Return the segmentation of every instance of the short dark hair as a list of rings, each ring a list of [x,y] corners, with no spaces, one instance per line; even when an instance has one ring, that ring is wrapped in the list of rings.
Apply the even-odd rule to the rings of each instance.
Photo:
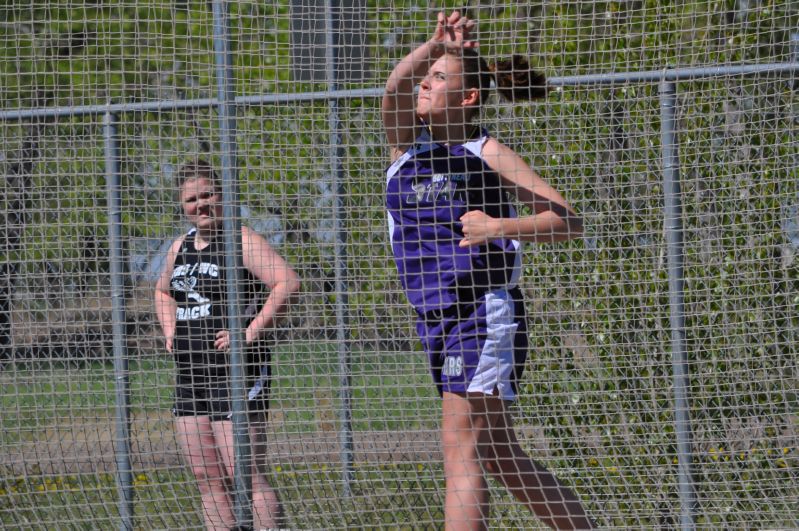
[[[219,192],[221,185],[216,172],[209,162],[203,159],[198,159],[184,164],[177,170],[175,178],[177,186],[177,190],[181,190],[186,182],[196,179],[205,179],[211,182],[215,189]]]

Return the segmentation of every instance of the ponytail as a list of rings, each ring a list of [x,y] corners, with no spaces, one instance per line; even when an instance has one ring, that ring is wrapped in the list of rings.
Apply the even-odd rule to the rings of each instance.
[[[489,66],[476,50],[469,48],[461,49],[448,49],[446,53],[458,56],[461,60],[465,81],[465,86],[480,89],[480,104],[486,102],[490,94],[492,84],[505,99],[512,101],[539,99],[546,97],[548,91],[544,74],[531,69],[528,60],[520,55],[514,55],[509,59],[499,60],[494,64]]]
[[[520,55],[514,55],[508,59],[499,60],[488,68],[494,75],[494,79],[497,90],[505,99],[512,101],[542,99],[547,95],[548,90],[545,75],[530,68],[528,60]]]

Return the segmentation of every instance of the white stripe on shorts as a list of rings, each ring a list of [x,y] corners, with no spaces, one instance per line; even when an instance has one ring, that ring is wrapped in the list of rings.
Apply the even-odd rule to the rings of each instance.
[[[510,380],[512,376],[514,365],[514,340],[518,325],[515,321],[515,302],[507,290],[502,289],[486,293],[484,297],[486,306],[487,335],[479,359],[478,366],[468,388],[468,392],[478,392],[491,395],[496,388],[501,399],[511,402],[517,398]]]

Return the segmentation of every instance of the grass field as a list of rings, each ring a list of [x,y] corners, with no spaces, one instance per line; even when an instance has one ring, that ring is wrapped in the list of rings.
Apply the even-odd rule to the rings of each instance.
[[[419,464],[387,465],[362,469],[356,467],[350,497],[346,498],[339,493],[340,473],[322,466],[278,468],[272,472],[270,480],[280,492],[292,529],[434,529],[442,519],[442,473],[438,465]],[[50,478],[0,480],[0,528],[9,529],[109,529],[118,527],[118,500],[114,477],[110,474],[87,475]],[[193,482],[181,469],[135,474],[134,489],[134,520],[136,529],[202,529],[199,498]],[[525,510],[510,500],[504,492],[492,492],[494,507],[492,528],[528,529],[536,525]]]
[[[0,373],[0,448],[35,454],[40,460],[26,461],[21,474],[19,463],[0,465],[0,527],[12,529],[91,529],[117,527],[118,497],[113,470],[83,465],[84,470],[58,472],[58,467],[71,459],[69,447],[76,439],[85,438],[84,444],[97,444],[98,462],[110,459],[115,406],[113,364],[94,361],[77,363],[41,362],[5,366]],[[382,526],[421,527],[440,520],[441,466],[405,458],[403,462],[355,462],[350,498],[341,497],[341,471],[336,464],[318,463],[273,465],[271,480],[278,486],[294,527],[320,529]],[[419,353],[389,356],[370,352],[351,352],[350,361],[353,432],[387,431],[400,432],[436,428],[438,420],[438,399],[429,382],[425,360]],[[272,394],[273,432],[304,435],[313,440],[320,431],[338,432],[340,371],[336,344],[285,345],[274,353],[276,376]],[[136,527],[142,529],[186,529],[202,525],[196,486],[179,465],[149,469],[134,469]],[[138,419],[155,418],[146,425],[159,431],[143,435],[147,441],[159,441],[172,437],[168,413],[172,399],[173,366],[169,358],[130,361],[129,372],[131,415]],[[159,451],[155,442],[151,452]]]
[[[116,389],[112,363],[97,362],[65,363],[40,361],[18,365],[8,364],[0,372],[1,442],[7,444],[37,440],[40,431],[73,417],[103,417],[114,414]],[[437,398],[431,385],[423,356],[417,353],[390,356],[366,352],[352,352],[350,365],[353,429],[358,430],[391,430],[436,426],[437,419],[418,415],[437,407]],[[294,430],[317,431],[319,419],[336,420],[340,389],[340,370],[336,346],[328,343],[283,346],[276,350],[274,357],[275,375],[272,392],[272,411],[277,419]],[[169,411],[172,401],[174,368],[170,358],[160,358],[129,362],[129,381],[131,413],[138,414]]]
[[[112,363],[96,361],[66,362],[7,363],[0,368],[0,529],[106,529],[119,527],[117,487],[114,472],[115,381]],[[344,496],[338,455],[340,370],[335,343],[284,344],[274,352],[275,377],[272,397],[270,437],[297,443],[270,457],[270,480],[279,489],[293,529],[408,528],[435,528],[441,520],[443,477],[439,459],[405,446],[399,451],[389,444],[370,452],[355,452],[350,497]],[[581,428],[559,422],[588,414],[583,426],[626,426],[615,418],[590,410],[591,403],[609,416],[618,402],[570,389],[575,381],[567,370],[530,369],[519,406],[526,411],[518,427],[528,445],[549,444],[550,448],[534,448],[566,483],[574,486],[597,516],[603,512],[610,527],[653,529],[674,521],[674,501],[664,498],[676,461],[654,445],[634,438],[599,440],[598,446],[571,447]],[[202,525],[197,487],[178,459],[170,413],[174,367],[166,356],[130,361],[129,379],[132,428],[134,509],[136,529],[193,529]],[[707,485],[704,506],[710,514],[698,516],[697,523],[714,528],[735,528],[736,514],[748,514],[764,528],[795,529],[796,471],[793,446],[763,443],[738,453],[718,447],[695,455],[694,465]],[[385,354],[360,350],[350,353],[352,424],[356,441],[371,438],[402,442],[421,433],[434,434],[425,444],[437,451],[436,431],[440,408],[422,353]],[[503,491],[493,491],[491,528],[528,529],[538,524]],[[773,492],[769,511],[757,511],[764,492]],[[585,397],[579,405],[563,398]]]

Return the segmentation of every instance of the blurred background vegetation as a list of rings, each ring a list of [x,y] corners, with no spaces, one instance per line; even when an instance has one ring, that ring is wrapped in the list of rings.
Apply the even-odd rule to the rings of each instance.
[[[584,238],[560,245],[529,248],[523,285],[527,295],[533,346],[520,411],[541,452],[582,493],[607,510],[609,525],[625,525],[632,514],[644,527],[675,524],[676,475],[667,272],[663,228],[659,102],[656,84],[627,84],[614,86],[586,85],[553,90],[546,102],[512,106],[496,99],[481,118],[498,137],[521,152],[586,218]],[[728,76],[678,84],[678,133],[684,214],[686,314],[696,478],[703,522],[710,527],[795,527],[797,495],[797,376],[799,205],[797,145],[799,103],[796,78],[765,73],[755,77]],[[264,233],[305,279],[304,301],[280,335],[309,343],[336,334],[333,215],[337,198],[345,208],[348,313],[347,336],[361,351],[400,355],[415,348],[410,315],[389,256],[382,194],[387,155],[376,98],[338,99],[345,196],[338,198],[331,162],[330,106],[324,101],[238,107],[238,171],[244,222]],[[109,272],[101,116],[11,121],[0,123],[0,171],[3,175],[1,360],[107,359],[110,354]],[[211,98],[216,95],[210,2],[159,0],[128,2],[38,0],[0,6],[0,110]],[[478,21],[482,54],[490,59],[520,52],[551,78],[568,75],[798,61],[799,9],[795,2],[766,0],[566,2],[493,0],[467,3],[468,13]],[[166,244],[184,229],[175,205],[172,175],[181,162],[200,156],[219,162],[216,111],[197,109],[122,114],[120,136],[129,298],[128,347],[132,356],[145,357],[161,353],[149,295]],[[298,2],[231,2],[236,95],[285,95],[324,90],[323,11]],[[379,88],[394,63],[430,35],[436,10],[423,0],[355,0],[342,3],[342,89]]]

